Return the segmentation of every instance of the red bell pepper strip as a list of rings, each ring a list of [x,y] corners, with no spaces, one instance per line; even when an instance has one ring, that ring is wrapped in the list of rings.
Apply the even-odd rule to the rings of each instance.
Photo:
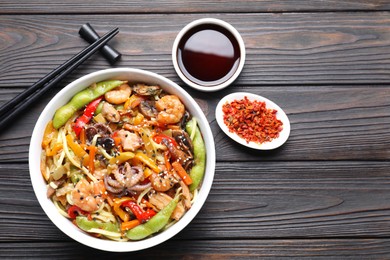
[[[171,137],[164,134],[157,134],[152,137],[153,141],[159,144],[161,143],[163,139],[165,139],[176,147],[177,145],[178,147],[178,145],[174,138]]]
[[[135,216],[141,223],[145,223],[147,221],[157,213],[154,210],[150,209],[149,209],[145,211],[135,202],[133,201],[126,201],[122,203],[123,208],[124,207],[127,207],[132,211]]]
[[[145,222],[155,215],[156,215],[156,212],[152,209],[147,209],[143,214],[143,219],[145,219]]]
[[[77,206],[76,205],[72,205],[74,206],[69,207],[68,212],[67,212],[69,216],[71,219],[75,219],[78,215],[87,215],[87,212],[84,211]]]
[[[78,137],[81,131],[84,127],[92,118],[100,102],[103,98],[103,96],[102,96],[98,98],[89,103],[86,107],[83,114],[79,117],[78,117],[76,121],[73,125],[73,129]]]

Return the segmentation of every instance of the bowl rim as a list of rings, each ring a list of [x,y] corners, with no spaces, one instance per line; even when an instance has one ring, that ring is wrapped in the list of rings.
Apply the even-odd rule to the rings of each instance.
[[[211,188],[215,172],[215,148],[213,135],[206,117],[198,104],[188,93],[175,83],[168,79],[158,74],[144,70],[132,68],[111,68],[90,73],[70,83],[61,90],[51,99],[42,112],[37,121],[33,130],[29,148],[29,167],[30,177],[34,192],[42,209],[53,223],[64,233],[80,243],[93,248],[105,251],[118,252],[128,252],[141,250],[155,246],[171,238],[185,228],[199,212],[206,200]],[[138,75],[138,77],[149,77],[143,82],[160,84],[163,89],[167,89],[169,92],[173,90],[178,94],[182,101],[198,121],[198,125],[204,138],[207,137],[205,141],[206,149],[206,165],[204,178],[196,200],[189,211],[176,223],[165,231],[145,239],[138,241],[121,242],[101,239],[90,236],[80,229],[72,224],[70,220],[60,214],[51,200],[46,197],[46,182],[43,178],[40,172],[40,164],[41,144],[45,127],[48,121],[53,117],[55,110],[67,102],[77,92],[87,87],[92,83],[113,78],[126,77],[130,75]],[[136,79],[133,81],[142,81]]]
[[[227,87],[234,81],[235,81],[240,74],[244,66],[246,57],[246,53],[245,44],[241,35],[236,28],[227,22],[220,19],[214,18],[203,18],[192,21],[180,30],[175,39],[172,48],[172,60],[174,68],[179,77],[188,85],[193,88],[201,91],[208,92],[212,92],[217,91],[223,89]],[[185,34],[191,29],[202,24],[210,24],[220,26],[229,31],[234,36],[238,43],[240,51],[240,61],[238,66],[236,70],[232,76],[227,80],[221,83],[214,86],[203,86],[192,81],[187,78],[182,72],[178,64],[177,59],[177,52],[180,41]]]

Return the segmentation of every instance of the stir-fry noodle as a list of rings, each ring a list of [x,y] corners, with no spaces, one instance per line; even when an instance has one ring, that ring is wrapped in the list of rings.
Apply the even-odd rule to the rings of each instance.
[[[61,215],[70,219],[76,226],[96,237],[120,241],[139,240],[166,229],[178,221],[191,207],[195,200],[204,171],[204,161],[205,153],[204,144],[195,120],[188,112],[178,96],[167,93],[158,86],[151,86],[140,83],[132,84],[122,81],[113,80],[93,84],[88,88],[76,94],[69,103],[57,110],[53,119],[47,124],[42,143],[41,172],[47,183],[47,196],[51,199]]]

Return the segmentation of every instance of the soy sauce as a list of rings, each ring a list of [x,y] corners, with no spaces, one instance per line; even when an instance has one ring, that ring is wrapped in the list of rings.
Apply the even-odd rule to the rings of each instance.
[[[193,28],[186,33],[178,44],[178,50],[177,54],[179,67],[184,75],[191,81],[197,84],[207,86],[214,86],[222,83],[226,81],[234,74],[238,67],[240,59],[240,51],[238,42],[231,32],[219,26],[211,24],[204,24]]]

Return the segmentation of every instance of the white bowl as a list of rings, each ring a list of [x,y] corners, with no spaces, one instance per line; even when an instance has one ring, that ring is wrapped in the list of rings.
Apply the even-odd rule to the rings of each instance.
[[[186,84],[195,89],[206,92],[210,92],[220,90],[228,86],[238,77],[242,70],[245,62],[246,51],[244,42],[241,36],[237,30],[230,24],[222,20],[213,18],[203,18],[194,21],[185,26],[178,34],[173,44],[172,51],[172,59],[175,70],[178,75]],[[178,58],[178,47],[181,40],[186,34],[188,32],[192,29],[199,26],[203,26],[204,25],[211,25],[219,27],[228,31],[236,40],[238,44],[240,55],[240,60],[235,72],[227,80],[215,85],[209,86],[204,85],[195,82],[186,77],[179,65]],[[210,42],[213,42],[213,39],[210,39]]]
[[[227,135],[235,141],[243,145],[254,149],[261,150],[269,150],[277,148],[284,144],[287,140],[290,134],[290,123],[288,118],[284,111],[276,104],[272,101],[264,97],[250,93],[241,92],[237,92],[228,95],[221,99],[218,104],[216,108],[216,119],[218,124],[223,131]],[[244,139],[239,136],[235,133],[230,132],[223,119],[224,114],[222,110],[223,105],[231,102],[235,100],[242,100],[246,96],[251,101],[257,100],[258,101],[265,102],[266,108],[278,110],[276,115],[277,119],[281,120],[283,124],[283,130],[279,133],[279,137],[267,142],[262,143],[248,142]]]
[[[214,176],[215,166],[215,149],[213,136],[207,120],[201,109],[192,97],[175,83],[157,74],[143,70],[127,68],[115,68],[95,72],[87,75],[71,83],[61,90],[47,105],[40,116],[34,128],[30,144],[29,155],[29,163],[30,175],[34,191],[39,202],[44,211],[50,219],[60,230],[73,239],[85,245],[101,250],[117,252],[124,252],[135,251],[152,247],[161,243],[171,238],[187,226],[197,214],[205,202],[211,188]],[[46,198],[46,183],[40,172],[40,164],[41,144],[45,127],[48,122],[52,119],[55,111],[60,107],[68,102],[73,95],[93,83],[108,79],[115,79],[128,80],[131,82],[142,82],[159,85],[167,92],[177,95],[182,101],[192,116],[196,118],[205,142],[207,155],[206,156],[206,168],[204,178],[198,196],[191,209],[175,224],[166,230],[149,238],[140,241],[128,242],[119,242],[101,239],[90,236],[77,227],[69,220],[60,214],[50,199]]]

